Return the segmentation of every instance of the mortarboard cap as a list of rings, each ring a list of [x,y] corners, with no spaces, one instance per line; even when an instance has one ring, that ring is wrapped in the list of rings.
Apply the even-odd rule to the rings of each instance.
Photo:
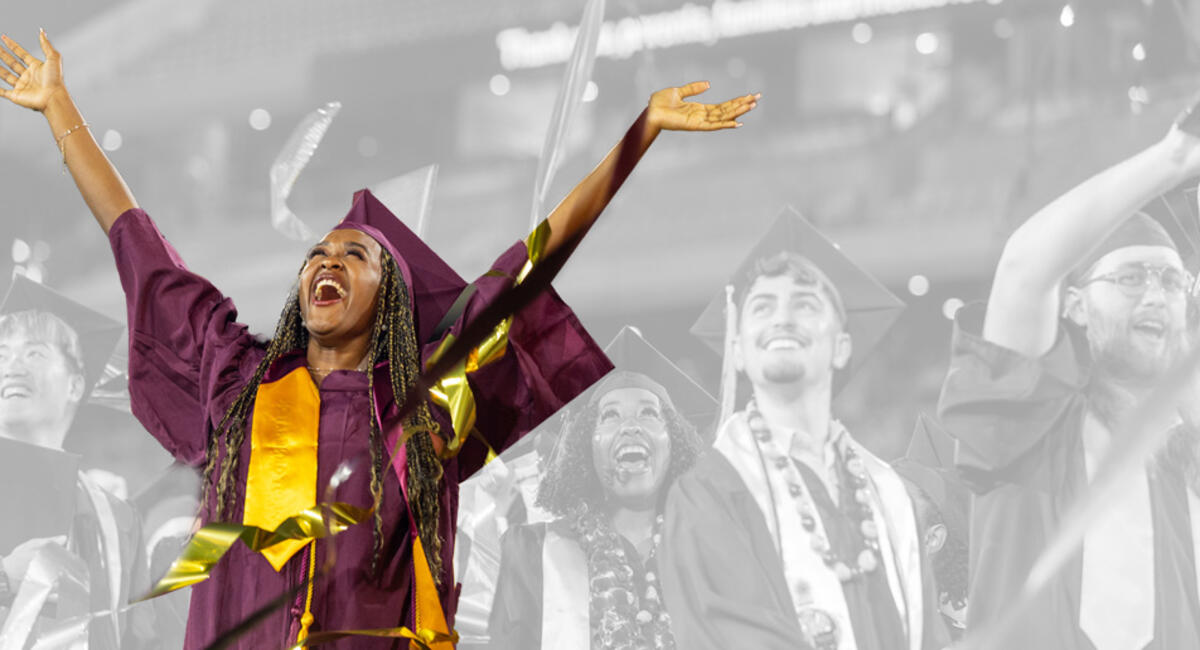
[[[1124,220],[1074,268],[1069,277],[1070,283],[1075,284],[1081,282],[1092,267],[1103,257],[1116,250],[1132,246],[1157,246],[1169,248],[1178,251],[1183,255],[1176,242],[1163,223],[1144,211],[1138,211]]]
[[[415,232],[418,237],[423,238],[427,230],[432,209],[433,189],[436,184],[438,167],[435,163],[374,184],[367,189],[386,206],[391,206],[391,211]]]
[[[1180,186],[1161,195],[1143,207],[1142,211],[1156,220],[1166,229],[1180,254],[1186,268],[1195,272],[1200,266],[1200,221],[1198,217],[1195,187]]]
[[[1070,280],[1074,282],[1103,256],[1119,248],[1136,245],[1157,245],[1178,250],[1186,268],[1195,271],[1200,264],[1200,223],[1198,219],[1194,189],[1180,186],[1158,196],[1122,222],[1074,269]]]
[[[367,189],[355,193],[351,210],[334,229],[354,229],[365,233],[378,241],[397,262],[409,291],[412,303],[418,345],[430,340],[438,324],[467,284],[453,269]],[[428,205],[428,201],[421,198],[420,205]]]
[[[853,350],[849,368],[834,377],[834,392],[839,391],[899,317],[906,305],[874,278],[844,255],[839,248],[791,207],[784,209],[764,235],[742,260],[730,276],[730,287],[745,283],[758,261],[785,252],[796,253],[813,263],[836,288],[847,318],[847,329],[852,339]],[[721,381],[727,384],[733,379],[730,356],[727,352],[726,312],[727,288],[716,292],[690,331],[719,354],[725,354],[727,369]],[[732,405],[723,402],[733,399],[732,386],[723,386],[722,411]],[[729,414],[722,412],[722,418]]]
[[[95,387],[125,329],[122,323],[90,309],[18,273],[14,278],[0,308],[0,315],[30,310],[52,313],[73,329],[78,337],[81,354],[82,371],[85,381],[85,401]]]
[[[552,418],[539,426],[537,430],[513,445],[511,452],[505,452],[505,457],[522,455],[535,448],[546,451],[541,440],[543,436],[554,437],[559,435],[563,425],[562,414],[579,408],[615,388],[638,385],[636,378],[627,377],[633,373],[643,375],[663,390],[678,414],[697,428],[711,420],[717,412],[718,401],[686,373],[645,339],[636,328],[625,325],[603,350],[615,366],[613,370]],[[659,390],[650,389],[658,395]]]
[[[963,539],[967,537],[970,498],[968,488],[959,476],[954,466],[954,440],[936,419],[923,412],[918,414],[918,418],[905,456],[891,464],[897,473],[926,493],[938,508],[946,525]]]
[[[954,461],[955,441],[945,429],[938,420],[924,412],[920,412],[904,458],[934,469],[955,471]]]
[[[1177,250],[1185,268],[1196,274],[1200,273],[1200,212],[1197,208],[1196,188],[1181,185],[1155,198],[1123,222],[1082,262],[1075,267],[1066,280],[1073,285],[1103,256],[1116,249],[1133,245],[1162,245]],[[1189,308],[1189,319],[1193,324],[1200,321],[1198,306],[1193,298],[1193,303]],[[1200,295],[1200,279],[1192,287],[1192,296]]]
[[[604,350],[616,369],[598,383],[594,391],[598,392],[613,386],[614,376],[622,372],[639,373],[662,385],[676,411],[694,425],[705,423],[716,415],[717,401],[692,378],[646,340],[637,329],[625,325]]]

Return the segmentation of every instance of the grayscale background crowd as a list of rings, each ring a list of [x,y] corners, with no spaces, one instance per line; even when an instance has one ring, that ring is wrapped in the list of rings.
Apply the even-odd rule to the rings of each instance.
[[[910,647],[1185,648],[1200,635],[1200,509],[1183,501],[1185,561],[1141,593],[1159,604],[1150,636],[1110,638],[1088,627],[1088,563],[1077,558],[1054,570],[1083,572],[1057,619],[1072,629],[1007,638],[1041,601],[1025,575],[1064,525],[1017,542],[996,526],[1019,526],[1036,506],[1065,513],[1029,497],[1006,516],[990,501],[983,522],[978,500],[1028,485],[998,470],[993,456],[1050,457],[1052,448],[993,449],[948,430],[987,409],[961,395],[987,389],[950,385],[947,370],[992,341],[1033,358],[1054,355],[1047,345],[1009,345],[988,334],[964,344],[953,322],[967,303],[999,299],[993,283],[1008,240],[1026,220],[1076,185],[1168,136],[1200,137],[1176,118],[1200,89],[1200,0],[628,0],[606,3],[595,61],[547,197],[559,197],[598,160],[644,98],[659,88],[704,78],[719,97],[762,92],[743,128],[692,139],[666,133],[553,284],[618,369],[462,486],[455,568],[462,589],[456,624],[461,648],[883,648]],[[40,26],[67,60],[68,82],[96,137],[191,268],[232,297],[253,331],[270,332],[304,246],[272,227],[280,204],[314,227],[345,211],[351,192],[369,185],[386,204],[395,178],[434,164],[428,216],[411,226],[464,277],[478,276],[494,250],[529,231],[534,182],[585,0],[263,0],[243,4],[223,0],[44,0],[0,9],[0,27],[33,51]],[[92,647],[180,647],[188,591],[129,607],[167,570],[193,530],[199,478],[164,452],[128,412],[124,295],[109,255],[43,127],[13,106],[0,111],[0,176],[4,190],[0,273],[13,281],[0,312],[0,483],[6,488],[0,526],[0,648],[33,647],[52,620],[116,609],[122,614],[90,620]],[[766,524],[781,556],[779,598],[793,600],[778,631],[768,616],[681,634],[675,603],[700,620],[739,617],[720,602],[721,582],[688,576],[752,571],[750,550],[703,567],[720,553],[681,540],[709,529],[670,519],[690,503],[705,518],[721,503],[695,504],[687,491],[703,491],[724,419],[745,411],[744,426],[762,442],[746,369],[727,358],[725,286],[734,282],[738,318],[756,281],[781,275],[821,289],[821,299],[856,336],[856,314],[904,304],[855,344],[831,391],[833,426],[854,439],[832,453],[828,474],[779,458],[805,502],[795,534],[828,533],[824,560],[846,592],[828,607],[820,579],[797,587],[793,574],[806,560],[786,560],[787,517]],[[1120,219],[1142,209],[1169,236],[1184,270],[1198,271],[1200,227],[1195,178],[1154,187]],[[288,196],[269,176],[296,129],[331,101],[341,104]],[[968,583],[997,572],[976,570],[977,545],[1026,544],[1030,562],[1008,565],[1007,588],[983,592],[988,616],[969,617]],[[45,546],[60,546],[91,583],[79,594],[59,577],[39,596],[33,586]],[[1171,262],[1134,278],[1090,277],[1171,297]],[[823,264],[842,255],[879,283],[881,304],[860,296],[861,282]],[[904,567],[903,534],[866,531],[907,511],[916,545]],[[1121,504],[1112,491],[1085,519],[1068,554],[1101,528],[1106,504]],[[1116,220],[1068,265],[1074,269],[1121,221]],[[1052,471],[1032,491],[1053,492],[1067,479]],[[1189,499],[1200,498],[1196,468],[1184,463]],[[1154,445],[1195,454],[1183,434]],[[843,562],[829,543],[864,554]],[[741,504],[758,514],[753,487]],[[99,552],[75,538],[99,535]],[[1078,500],[1096,474],[1088,463]],[[840,507],[857,497],[863,514]],[[972,637],[977,619],[992,626]]]

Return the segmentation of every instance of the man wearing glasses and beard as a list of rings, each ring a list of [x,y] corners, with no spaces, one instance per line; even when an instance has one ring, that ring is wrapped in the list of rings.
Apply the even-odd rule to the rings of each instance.
[[[1197,603],[1194,524],[1200,513],[1179,472],[1153,460],[1113,479],[1122,481],[1058,573],[1036,595],[1025,594],[1026,578],[1049,544],[1061,532],[1064,516],[1092,489],[1098,468],[1114,461],[1109,450],[1122,445],[1119,434],[1150,435],[1182,427],[1180,405],[1172,404],[1145,417],[1141,406],[1159,390],[1168,370],[1187,353],[1189,294],[1193,281],[1171,236],[1158,221],[1137,210],[1200,172],[1200,126],[1189,110],[1160,142],[1082,183],[1038,212],[1012,234],[1001,257],[986,310],[967,307],[957,317],[949,369],[940,403],[941,422],[958,441],[956,464],[974,493],[968,628],[995,628],[997,647],[1095,650],[1200,648],[1200,607]],[[1026,615],[1009,625],[1004,613],[1019,604]]]

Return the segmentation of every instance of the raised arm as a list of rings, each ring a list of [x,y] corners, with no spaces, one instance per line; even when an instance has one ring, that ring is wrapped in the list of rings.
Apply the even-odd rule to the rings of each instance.
[[[0,87],[0,95],[18,105],[40,112],[45,116],[57,146],[85,202],[106,234],[118,216],[137,205],[131,191],[98,145],[64,85],[61,58],[43,31],[38,35],[45,61],[39,60],[7,36],[0,36],[6,48],[0,48],[0,77],[10,88]]]
[[[588,229],[611,200],[661,130],[710,131],[738,127],[737,118],[755,107],[759,94],[746,95],[715,105],[683,101],[688,97],[704,92],[710,87],[708,82],[702,81],[658,91],[651,96],[648,105],[620,141],[613,147],[600,164],[569,193],[547,218],[552,231],[546,245],[546,254],[552,251]]]
[[[1125,219],[1154,198],[1200,172],[1200,139],[1192,122],[1197,119],[1189,109],[1161,141],[1083,182],[1042,209],[1017,229],[1007,242],[999,262],[988,304],[983,331],[984,339],[1031,357],[1040,357],[1051,349],[1057,335],[1061,284],[1065,277]]]

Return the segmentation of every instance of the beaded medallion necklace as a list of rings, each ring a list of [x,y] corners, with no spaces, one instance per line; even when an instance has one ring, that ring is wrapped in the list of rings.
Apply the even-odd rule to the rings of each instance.
[[[767,461],[766,466],[781,473],[795,507],[799,510],[802,526],[810,536],[812,548],[834,572],[841,582],[848,582],[876,570],[880,562],[879,532],[874,518],[873,489],[864,464],[852,447],[836,451],[854,494],[854,504],[849,508],[834,504],[855,521],[864,541],[863,547],[852,561],[848,561],[835,552],[827,537],[817,526],[817,509],[800,473],[789,456],[779,449],[779,445],[752,399],[747,407],[747,421],[760,452]]]
[[[662,515],[656,517],[652,530],[650,551],[644,564],[644,572],[640,581],[636,579],[634,564],[629,556],[624,538],[609,525],[604,515],[584,507],[572,523],[571,527],[587,559],[589,590],[589,613],[592,649],[619,650],[673,650],[676,646],[670,630],[670,619],[661,602],[661,591],[655,571],[655,560],[661,539]],[[639,591],[638,582],[645,586]]]

